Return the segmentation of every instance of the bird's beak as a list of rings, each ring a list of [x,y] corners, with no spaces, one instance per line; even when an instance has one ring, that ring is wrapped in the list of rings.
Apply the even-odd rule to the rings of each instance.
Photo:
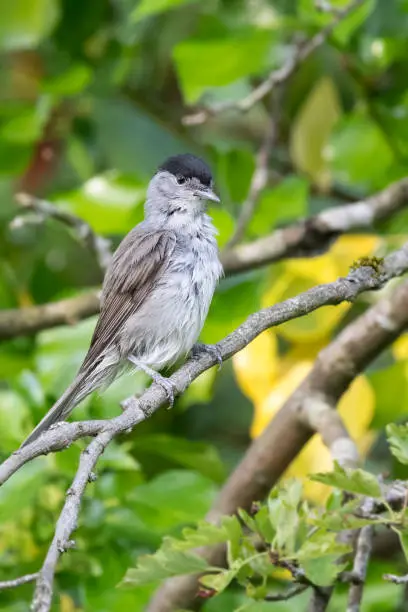
[[[220,203],[220,199],[212,190],[208,188],[209,189],[199,189],[201,190],[195,192],[195,195],[203,199],[208,200],[215,203]]]

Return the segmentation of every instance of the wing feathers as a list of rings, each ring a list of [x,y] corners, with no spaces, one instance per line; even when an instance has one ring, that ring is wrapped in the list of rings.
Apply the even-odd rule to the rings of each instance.
[[[150,294],[166,270],[170,258],[175,246],[176,239],[174,234],[169,231],[146,232],[137,227],[123,240],[115,254],[110,268],[106,275],[102,291],[100,316],[92,339],[90,348],[82,366],[81,370],[86,369],[97,361],[105,352],[107,348],[117,341],[121,331],[130,317],[134,315]]]

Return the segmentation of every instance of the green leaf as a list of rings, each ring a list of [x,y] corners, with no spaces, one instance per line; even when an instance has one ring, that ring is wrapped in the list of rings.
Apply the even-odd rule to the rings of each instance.
[[[292,126],[290,144],[290,152],[295,165],[299,170],[305,173],[323,190],[327,189],[330,185],[331,179],[327,161],[324,155],[324,149],[335,126],[341,115],[341,109],[336,87],[331,79],[324,76],[315,86],[302,106]]]
[[[305,217],[307,212],[307,203],[309,188],[309,184],[306,179],[294,175],[286,177],[274,188],[265,191],[261,197],[254,216],[249,227],[249,232],[255,235],[264,234],[268,232],[278,224]]]
[[[406,413],[406,406],[408,403],[408,364],[405,362],[397,362],[384,369],[374,371],[369,376],[370,383],[373,387],[375,393],[376,407],[372,425],[373,429],[382,429],[390,422],[403,417]],[[399,401],[395,401],[395,397],[399,397]],[[392,395],[388,390],[393,389]]]
[[[208,511],[215,496],[216,490],[213,482],[207,478],[195,472],[184,470],[170,470],[152,479],[147,483],[137,487],[130,498],[131,507],[146,524],[157,531],[167,533],[170,528],[202,519]]]
[[[200,521],[195,528],[186,527],[182,531],[182,539],[166,538],[166,545],[176,550],[188,550],[193,548],[227,542],[230,540],[236,541],[240,538],[242,531],[240,524],[236,516],[224,516],[221,521],[221,525],[215,525],[204,521]]]
[[[11,519],[15,520],[26,508],[33,505],[40,492],[41,485],[45,483],[49,477],[50,471],[50,461],[45,458],[41,457],[26,465],[21,469],[8,481],[1,486],[0,491],[0,521],[4,522]]]
[[[330,144],[325,148],[325,154],[333,172],[334,180],[347,185],[360,186],[364,189],[374,190],[383,188],[388,182],[394,158],[392,151],[383,133],[376,123],[361,112],[356,112],[340,122],[334,131],[330,140]]]
[[[346,529],[351,530],[356,530],[368,525],[380,524],[384,522],[380,517],[377,519],[366,519],[357,517],[352,514],[338,512],[340,513],[327,513],[320,517],[310,519],[310,524],[317,526],[326,530],[334,531],[338,532],[343,531]]]
[[[381,498],[381,490],[378,481],[374,475],[361,469],[352,470],[343,468],[336,462],[334,472],[323,473],[311,475],[310,478],[312,481],[319,482],[353,493],[376,498]]]
[[[129,450],[132,444],[128,442],[120,445],[112,442],[106,449],[99,462],[99,466],[101,469],[106,468],[119,471],[136,471],[141,468],[135,458],[130,454]]]
[[[256,553],[247,558],[234,560],[228,569],[204,575],[200,579],[200,583],[204,585],[205,587],[213,589],[218,593],[222,592],[243,569],[247,567],[248,571],[246,575],[252,574],[248,566],[253,563],[255,563],[259,559],[266,558],[269,553]],[[245,580],[245,575],[244,573],[241,578]]]
[[[230,569],[221,570],[218,572],[205,575],[200,578],[200,583],[206,587],[214,590],[218,593],[222,592],[232,581],[236,576],[238,572],[241,568],[241,564],[238,560]]]
[[[95,176],[86,181],[79,189],[57,196],[55,204],[87,221],[96,232],[104,234],[123,234],[128,232],[134,223],[135,214],[139,211],[140,221],[143,214],[142,205],[145,199],[145,183],[112,171],[103,175]]]
[[[35,142],[39,137],[41,135],[45,119],[47,118],[47,114],[42,114],[33,108],[31,109],[25,110],[17,114],[12,118],[3,124],[0,130],[0,138],[5,141],[13,144],[29,144]]]
[[[20,49],[26,49],[34,47],[51,32],[59,17],[59,2],[56,0],[14,0],[11,2],[6,1],[1,3],[0,10],[0,49],[9,51]]]
[[[72,381],[84,358],[95,326],[95,319],[89,319],[74,326],[60,327],[42,332],[37,337],[38,346],[35,356],[35,363],[39,379],[46,393],[50,394],[56,397],[60,395]]]
[[[302,492],[302,486],[300,482],[294,479],[286,482],[278,489],[273,489],[268,499],[269,519],[273,528],[276,532],[273,542],[273,547],[282,553],[289,554],[294,552],[297,534],[300,525],[301,519],[298,506],[301,500]]]
[[[347,565],[347,563],[338,563],[339,555],[326,555],[318,557],[312,559],[308,559],[302,562],[302,566],[308,579],[315,584],[323,587],[326,586],[331,586],[335,581],[338,575]]]
[[[120,585],[123,587],[136,587],[174,576],[201,572],[207,569],[208,563],[201,557],[192,553],[175,550],[167,547],[162,547],[154,555],[144,555],[139,557],[137,567],[129,569]]]
[[[343,20],[342,20],[334,30],[333,35],[334,40],[338,41],[342,45],[346,45],[350,38],[357,29],[364,24],[376,6],[375,0],[366,0],[361,5],[354,10]],[[348,3],[347,0],[341,4],[344,8]]]
[[[271,45],[271,33],[266,31],[254,30],[245,35],[227,38],[203,40],[196,39],[184,41],[174,47],[173,54],[177,72],[184,97],[187,103],[192,104],[198,101],[201,96],[208,88],[222,86],[252,74],[259,74],[264,68],[268,50]]]
[[[73,96],[83,91],[90,82],[92,78],[92,71],[87,65],[77,63],[69,67],[69,69],[52,78],[46,79],[42,84],[42,90],[46,93],[61,96]]]
[[[350,14],[339,22],[334,29],[332,36],[334,40],[342,45],[346,45],[352,35],[361,25],[365,23],[367,19],[372,12],[375,5],[375,0],[367,0],[350,12]],[[311,24],[320,29],[327,25],[333,21],[333,15],[331,12],[327,13],[317,10],[315,0],[299,0],[299,12],[305,22]],[[329,5],[336,9],[343,9],[349,4],[349,0],[331,0]]]
[[[209,213],[218,232],[217,241],[220,249],[225,245],[231,236],[234,230],[235,224],[234,220],[230,214],[225,209],[219,208],[211,208]]]
[[[222,280],[214,296],[210,309],[201,337],[202,341],[206,343],[213,343],[218,341],[227,334],[233,331],[239,324],[243,322],[248,315],[260,308],[260,273],[254,273],[238,275]]]
[[[148,16],[164,12],[165,11],[182,6],[182,5],[190,3],[195,0],[140,0],[140,1],[133,12],[131,16],[134,21],[138,21]]]
[[[339,541],[336,533],[320,530],[309,536],[309,537],[303,544],[296,554],[298,559],[302,562],[308,559],[313,559],[323,555],[336,555],[340,556],[347,553],[352,549],[352,545],[345,544]]]
[[[222,482],[225,476],[225,470],[221,460],[215,448],[209,444],[198,442],[194,442],[185,439],[164,434],[156,434],[141,436],[135,444],[136,453],[145,452],[149,453],[173,460],[181,465],[199,472],[205,476],[217,482]]]
[[[408,464],[408,425],[398,425],[391,423],[386,427],[387,437],[391,452],[396,458],[399,462],[404,464]]]
[[[159,164],[167,157],[191,149],[185,141],[175,136],[159,122],[137,107],[126,100],[118,97],[113,99],[95,99],[93,116],[97,130],[98,143],[110,167],[114,168],[119,171],[143,180],[150,180],[151,175],[155,172]]]
[[[30,414],[28,405],[19,394],[11,390],[0,390],[0,448],[2,452],[9,452],[14,450],[23,440],[27,433],[27,429],[25,425],[29,422]]]

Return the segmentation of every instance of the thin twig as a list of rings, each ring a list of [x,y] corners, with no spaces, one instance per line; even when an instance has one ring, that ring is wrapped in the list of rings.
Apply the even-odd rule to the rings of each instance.
[[[305,60],[319,47],[326,41],[341,21],[360,6],[366,0],[353,0],[350,4],[336,13],[333,18],[332,22],[326,26],[311,39],[304,44],[297,47],[295,53],[281,68],[272,71],[266,79],[247,96],[240,100],[232,102],[223,102],[184,117],[182,122],[186,125],[198,125],[203,123],[213,116],[228,110],[234,110],[246,112],[273,90],[278,85],[288,80]]]
[[[374,533],[374,529],[373,525],[365,525],[360,531],[357,539],[356,550],[352,573],[355,578],[355,582],[351,584],[349,591],[347,612],[359,612],[362,601],[364,584],[365,580],[372,547],[372,541]],[[362,514],[371,514],[375,506],[374,499],[367,498],[362,505],[361,510]]]
[[[273,232],[269,235],[247,244],[243,244],[224,251],[220,256],[226,276],[254,269],[288,257],[311,256],[324,252],[338,235],[355,231],[360,228],[370,228],[376,222],[390,217],[406,206],[408,201],[408,178],[404,178],[369,198],[352,204],[335,207],[309,218]],[[57,326],[71,324],[96,314],[99,309],[99,300],[96,290],[78,296],[50,303],[21,309],[0,310],[0,340],[26,335]]]
[[[81,503],[87,484],[93,480],[93,470],[99,458],[116,433],[111,429],[100,433],[81,454],[80,460],[77,472],[70,488],[67,492],[65,502],[56,525],[54,536],[36,582],[36,587],[31,608],[33,612],[48,612],[51,608],[54,578],[57,563],[61,554],[74,547],[75,543],[70,539],[72,533],[76,528]]]
[[[0,581],[0,591],[17,587],[28,583],[33,582],[38,578],[39,573],[38,572],[31,574],[29,574],[10,580],[6,581]]]
[[[15,196],[17,202],[25,209],[34,211],[41,219],[52,218],[75,230],[78,236],[88,247],[95,255],[102,271],[106,270],[110,262],[112,255],[110,241],[96,233],[92,230],[91,226],[82,219],[66,211],[60,209],[47,201],[25,193],[20,193]],[[18,226],[24,223],[24,217],[20,216],[15,218],[12,223],[12,226]]]
[[[272,107],[266,130],[264,139],[256,157],[255,166],[246,200],[242,204],[234,233],[226,245],[227,250],[241,241],[245,234],[247,227],[253,216],[260,194],[267,184],[268,180],[268,165],[272,149],[278,140],[282,92],[281,88],[275,92],[274,98],[272,101]]]
[[[408,584],[408,575],[398,576],[399,575],[388,574],[384,574],[383,577],[384,580],[392,582],[395,584],[399,585],[404,584]]]

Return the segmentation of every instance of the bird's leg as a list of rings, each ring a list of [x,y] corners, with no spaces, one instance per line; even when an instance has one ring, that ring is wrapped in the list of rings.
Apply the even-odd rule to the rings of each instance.
[[[210,354],[211,356],[216,358],[218,365],[218,369],[220,369],[223,363],[222,355],[220,350],[216,344],[210,344],[196,343],[193,347],[191,351],[191,356],[194,358],[198,358],[201,354],[206,353]]]
[[[172,384],[169,379],[163,376],[148,366],[142,363],[134,356],[130,355],[128,358],[129,361],[139,369],[149,376],[154,382],[162,387],[166,393],[167,397],[169,401],[169,407],[172,408],[174,404],[175,394],[175,390]]]

